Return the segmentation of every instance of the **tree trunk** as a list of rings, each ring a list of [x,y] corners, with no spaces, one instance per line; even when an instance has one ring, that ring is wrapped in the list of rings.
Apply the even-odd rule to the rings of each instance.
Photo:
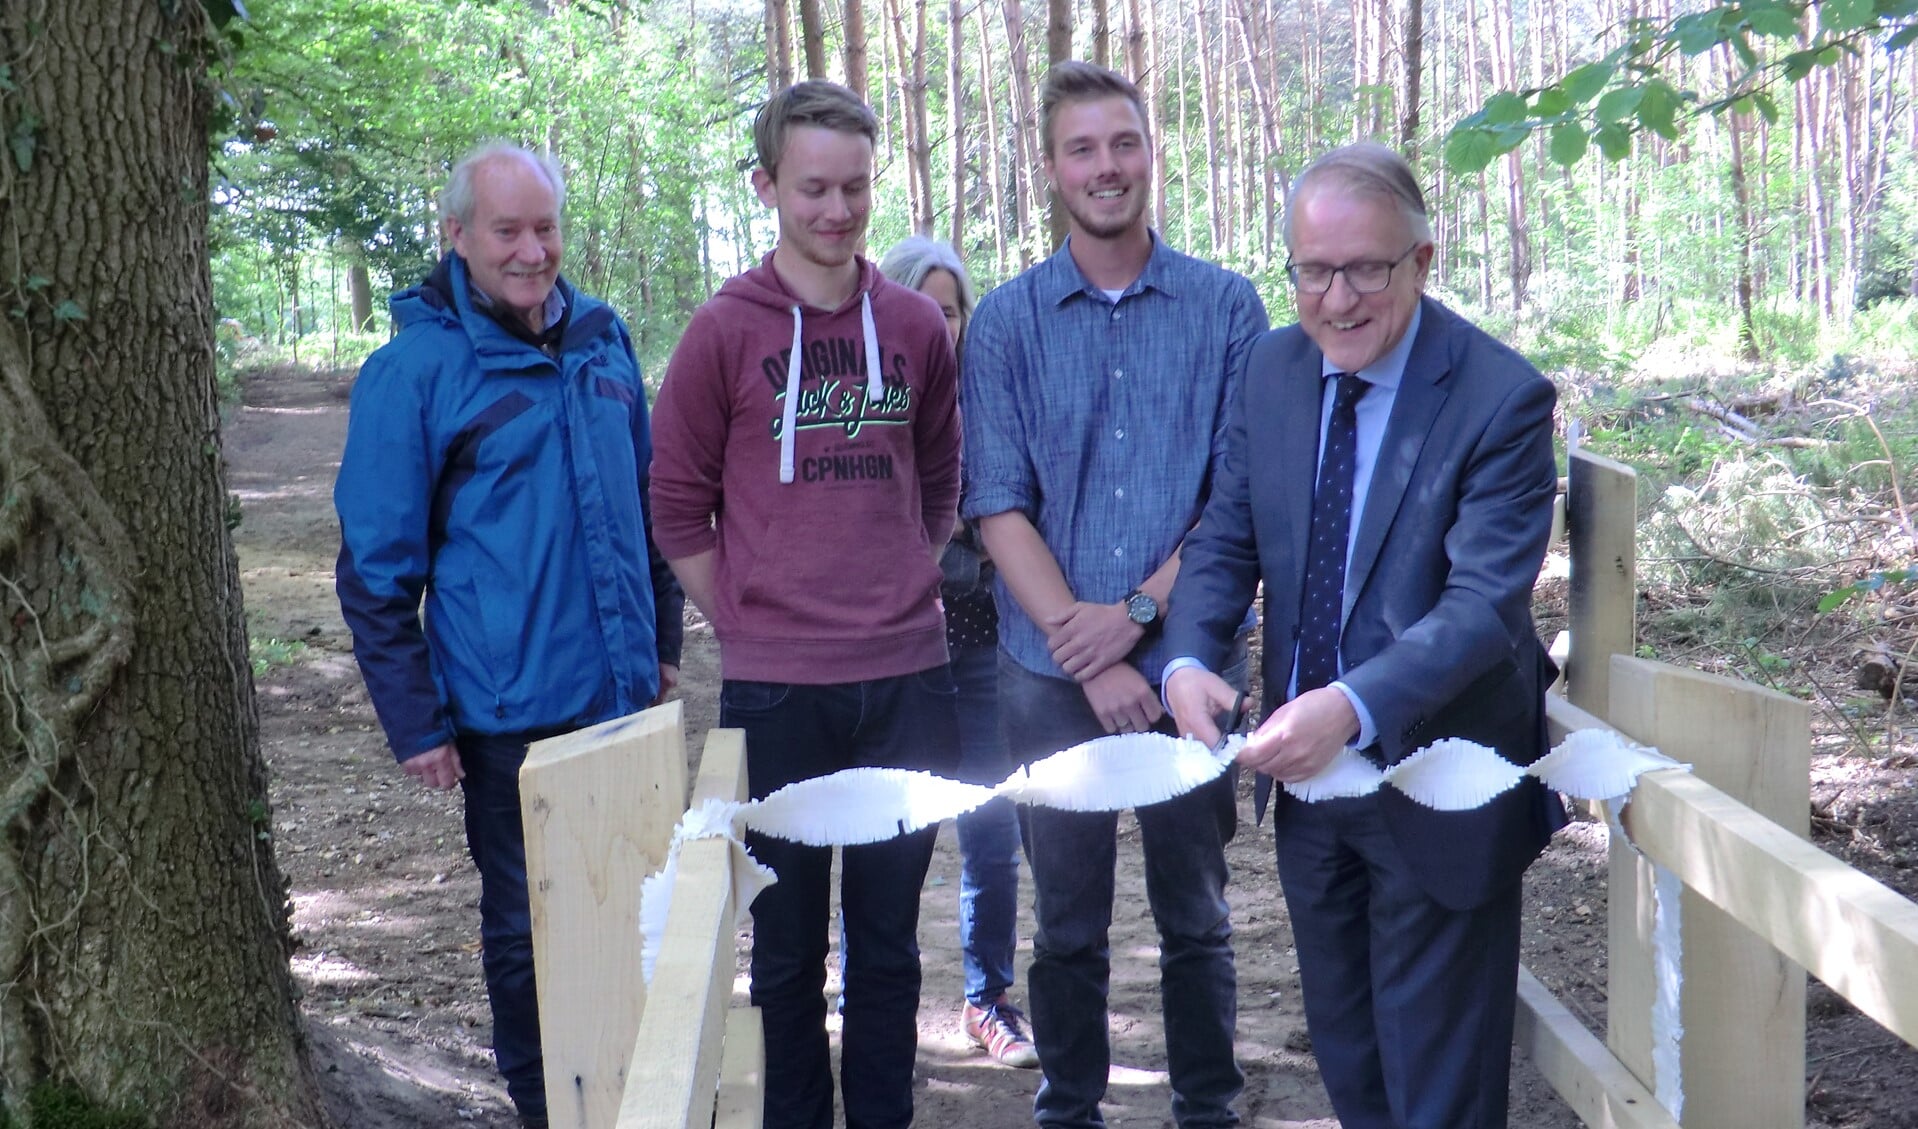
[[[356,243],[349,246],[348,287],[350,296],[351,326],[354,332],[363,333],[372,331],[374,314],[371,282],[364,247]]]
[[[1010,68],[1015,161],[1016,236],[1021,270],[1032,265],[1032,213],[1040,207],[1045,190],[1041,167],[1034,106],[1034,94],[1024,36],[1024,15],[1021,0],[1005,0],[1003,12],[1007,35],[1007,52]]]
[[[1209,38],[1209,0],[1197,0],[1194,10],[1197,32],[1197,54],[1201,103],[1201,118],[1204,123],[1207,183],[1207,211],[1211,241],[1207,257],[1218,259],[1226,254],[1226,202],[1222,197],[1220,179],[1221,163],[1219,147],[1218,70]]]
[[[1757,363],[1760,359],[1755,327],[1753,265],[1754,221],[1751,198],[1747,177],[1743,133],[1749,126],[1750,114],[1727,114],[1725,121],[1730,147],[1730,181],[1738,211],[1737,228],[1738,261],[1735,294],[1739,317],[1738,340],[1741,354],[1746,361]]]
[[[0,718],[0,905],[0,1099],[19,1114],[28,1089],[42,1081],[73,1086],[99,1102],[145,1110],[161,1125],[194,1127],[322,1125],[289,975],[287,885],[275,863],[218,435],[207,248],[207,26],[199,4],[7,4],[0,7],[0,59],[23,61],[0,97],[0,119],[38,118],[30,162],[0,162],[0,299],[27,306],[25,319],[0,318]],[[11,280],[37,276],[48,281],[33,295],[13,290]]]
[[[770,93],[775,94],[794,82],[791,15],[787,0],[766,0],[766,26],[768,45],[767,57]]]
[[[949,230],[950,241],[963,258],[965,254],[964,225],[967,208],[965,111],[963,93],[964,14],[962,0],[948,0],[947,17],[947,100],[948,126],[951,142],[950,186],[951,210]]]
[[[844,59],[847,84],[863,101],[869,101],[868,82],[868,49],[862,0],[845,0],[843,11]]]
[[[994,241],[995,275],[1002,278],[1010,273],[1006,229],[1006,200],[1008,192],[1004,170],[1006,161],[999,128],[1002,117],[996,94],[999,85],[991,80],[993,72],[990,62],[991,21],[982,14],[978,47],[980,66],[980,90],[986,125],[985,150],[987,157],[984,171],[989,191],[991,223]],[[1015,197],[1018,191],[1015,185],[1010,191]]]
[[[1049,0],[1048,9],[1047,68],[1073,57],[1073,24],[1071,0]],[[1056,250],[1064,244],[1068,231],[1068,217],[1062,205],[1048,185],[1044,197],[1048,220],[1048,251]],[[1035,153],[1042,159],[1044,153]]]
[[[1404,23],[1404,49],[1403,86],[1405,94],[1401,112],[1399,143],[1404,156],[1416,167],[1419,138],[1421,97],[1421,71],[1423,60],[1423,0],[1408,0]]]
[[[808,79],[827,79],[824,22],[819,0],[799,0],[802,28],[802,39]]]
[[[1112,68],[1111,35],[1109,0],[1093,0],[1092,38],[1093,42],[1093,63],[1103,67]],[[1138,75],[1135,71],[1133,76],[1136,82]]]

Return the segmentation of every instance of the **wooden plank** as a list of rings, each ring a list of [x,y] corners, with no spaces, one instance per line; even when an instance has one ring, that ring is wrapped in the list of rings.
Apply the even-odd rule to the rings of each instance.
[[[764,1115],[763,1077],[765,1054],[763,1027],[759,1009],[751,1007],[733,1007],[727,1012],[725,1042],[721,1064],[714,1129],[761,1129]]]
[[[1678,1124],[1655,1100],[1652,1093],[1523,966],[1519,970],[1515,1041],[1584,1125],[1601,1129],[1678,1129]]]
[[[724,839],[697,839],[680,845],[674,891],[654,975],[655,983],[672,985],[672,990],[652,994],[630,1049],[627,1086],[618,1110],[617,1129],[685,1129],[710,1125],[714,1115],[728,1007],[735,972],[732,843]]]
[[[1758,1129],[1799,1129],[1803,1123],[1805,1084],[1805,975],[1772,945],[1692,889],[1682,895],[1681,1011],[1683,1031],[1680,1048],[1685,1123]],[[1748,683],[1626,656],[1614,656],[1611,663],[1611,700],[1608,716],[1625,732],[1694,767],[1697,778],[1729,794],[1792,834],[1804,834],[1809,822],[1809,710],[1803,702]],[[1613,1014],[1637,999],[1635,990],[1623,998],[1612,992],[1609,1011]],[[1663,1080],[1652,1078],[1654,1092],[1665,1095]]]
[[[690,804],[696,805],[707,799],[718,799],[742,803],[750,798],[746,771],[744,729],[715,729],[708,730],[704,744],[698,777],[694,783]]]
[[[1571,701],[1587,711],[1605,711],[1609,698],[1609,656],[1635,652],[1635,539],[1636,473],[1632,468],[1578,448],[1570,457],[1566,520],[1572,566],[1569,597],[1571,653],[1565,674]]]
[[[645,1000],[637,929],[640,880],[664,863],[674,827],[686,804],[686,760],[680,703],[675,702],[530,746],[520,779],[549,1115],[554,1129],[604,1129],[612,1124],[625,1084],[627,1060]]]
[[[1623,820],[1634,841],[1663,862],[1690,887],[1805,968],[1899,1038],[1918,1047],[1918,905],[1695,777],[1675,771],[1643,776]]]

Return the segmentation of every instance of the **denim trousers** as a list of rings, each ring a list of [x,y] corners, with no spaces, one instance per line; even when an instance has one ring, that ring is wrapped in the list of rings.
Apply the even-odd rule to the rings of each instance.
[[[910,1125],[921,970],[916,936],[921,892],[933,851],[936,827],[878,843],[843,848],[840,893],[845,949],[840,1081],[847,1129],[903,1129]],[[744,729],[751,796],[760,799],[784,785],[854,767],[894,767],[952,775],[959,757],[957,692],[947,665],[911,674],[846,684],[808,685],[727,680],[722,684],[720,726]],[[766,1047],[764,1124],[767,1129],[832,1129],[833,1092],[825,997],[833,852],[748,832],[747,846],[778,878],[752,905],[751,1000],[761,1012]]]
[[[1002,797],[958,817],[955,822],[961,860],[958,924],[966,999],[983,1008],[1012,986],[1017,938],[1018,873],[1020,841],[1016,806]],[[957,685],[961,752],[956,778],[968,783],[992,786],[1003,782],[1012,768],[1001,731],[997,701],[997,646],[953,647],[951,668]]]
[[[1174,1122],[1184,1129],[1236,1125],[1233,1103],[1244,1085],[1234,1054],[1236,979],[1227,901],[1224,844],[1231,834],[1233,795],[1229,776],[1171,800],[1137,809],[1145,867],[1145,893],[1159,936],[1162,1009]],[[1100,1109],[1111,1061],[1107,1013],[1110,966],[1109,932],[1115,894],[1117,813],[1080,813],[1030,806],[1020,808],[1021,827],[1035,882],[1037,929],[1029,978],[1030,1015],[1044,1078],[1034,1101],[1039,1126],[1082,1129],[1104,1125]],[[1010,754],[1021,765],[1106,733],[1077,683],[1029,672],[1002,653],[999,664],[1001,718]],[[1243,661],[1226,674],[1243,684]],[[1160,729],[1171,732],[1169,716]]]
[[[493,1043],[496,1063],[514,1105],[523,1118],[540,1118],[547,1113],[519,780],[529,741],[551,734],[462,735],[455,741],[463,770],[464,820],[468,846],[481,878],[481,959],[493,1021]]]

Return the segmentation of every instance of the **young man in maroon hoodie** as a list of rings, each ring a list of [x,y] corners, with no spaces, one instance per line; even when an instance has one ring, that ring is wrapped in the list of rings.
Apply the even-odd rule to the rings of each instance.
[[[667,368],[654,413],[653,500],[655,538],[690,596],[713,624],[722,656],[721,726],[745,729],[751,792],[758,799],[789,783],[860,765],[952,772],[958,761],[956,691],[947,666],[937,557],[954,524],[960,485],[955,359],[942,313],[933,300],[885,279],[858,251],[870,212],[875,117],[846,88],[814,80],[772,97],[756,118],[754,188],[779,221],[780,242],[758,267],[730,280],[695,313]],[[840,892],[845,938],[841,1083],[848,1129],[904,1129],[911,1121],[920,967],[916,939],[919,899],[936,832],[929,830],[882,843],[844,848]],[[753,904],[752,1002],[761,1009],[767,1047],[765,1125],[770,1129],[831,1129],[833,1101],[824,991],[832,852],[748,834],[748,845],[779,877]]]

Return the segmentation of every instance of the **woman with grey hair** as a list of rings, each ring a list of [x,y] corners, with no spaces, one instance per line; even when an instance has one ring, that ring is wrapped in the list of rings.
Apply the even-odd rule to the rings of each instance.
[[[967,1036],[1000,1064],[1035,1069],[1040,1062],[1024,1026],[1024,1015],[1008,1002],[1016,952],[1019,837],[1015,810],[1011,802],[1001,797],[956,820],[962,863],[958,922],[966,991],[961,1023]],[[942,592],[952,673],[958,689],[962,753],[958,771],[961,780],[988,786],[1002,782],[1012,769],[999,730],[997,703],[997,613],[992,592],[992,566],[973,523],[960,522],[942,558]],[[944,312],[955,349],[960,349],[976,295],[958,254],[951,245],[925,236],[910,236],[886,251],[878,267],[888,278],[931,297]]]

